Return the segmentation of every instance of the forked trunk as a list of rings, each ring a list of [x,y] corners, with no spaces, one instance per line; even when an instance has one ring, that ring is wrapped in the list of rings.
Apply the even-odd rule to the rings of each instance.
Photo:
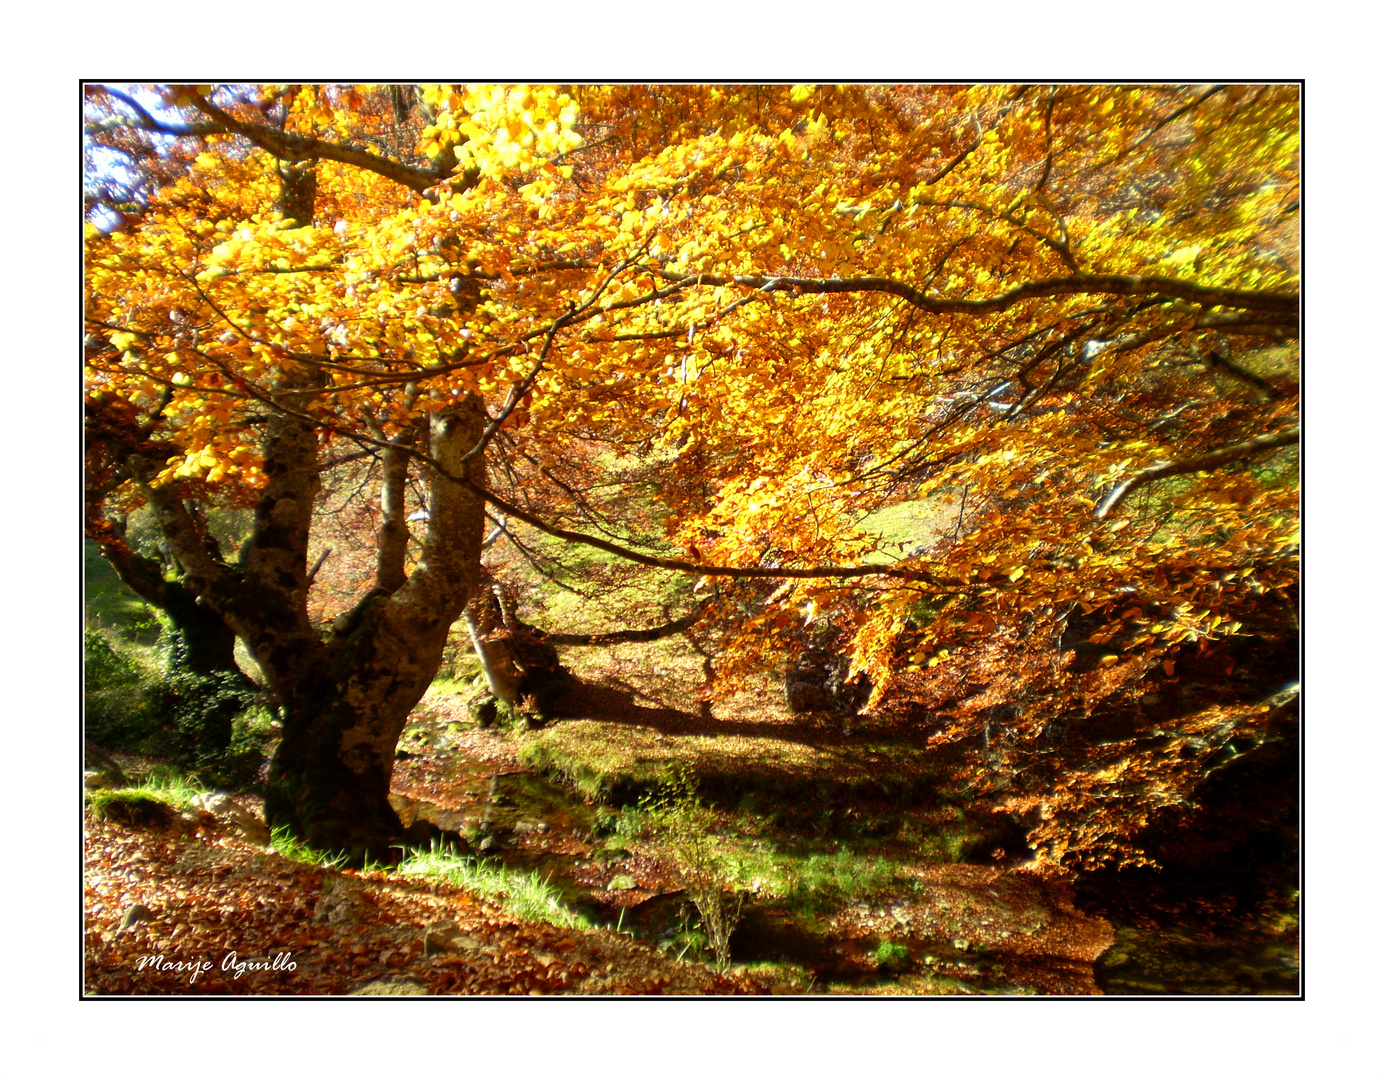
[[[272,761],[265,797],[265,818],[272,827],[286,827],[293,835],[324,851],[346,851],[355,865],[367,858],[384,859],[405,833],[388,800],[397,742],[410,713],[426,691],[439,665],[449,626],[440,619],[421,626],[399,616],[384,597],[369,601],[345,640],[324,647],[315,669],[304,673],[293,688],[286,706],[285,733]]]
[[[479,579],[484,501],[463,486],[435,474],[431,477],[428,531],[417,566],[398,589],[379,588],[338,624],[333,639],[291,657],[291,670],[281,671],[276,685],[286,713],[284,737],[271,764],[265,803],[266,820],[325,850],[348,852],[353,862],[385,857],[404,832],[388,798],[397,742],[409,715],[436,676],[450,629]],[[430,454],[446,471],[483,483],[483,457],[462,464],[460,456],[478,442],[486,419],[479,401],[469,398],[431,420]]]
[[[461,612],[479,579],[484,517],[484,499],[447,476],[465,476],[476,485],[484,484],[483,455],[461,460],[481,439],[487,418],[480,400],[467,396],[429,418],[429,454],[443,472],[428,468],[429,526],[416,567],[404,578],[398,550],[381,562],[376,589],[351,612],[336,621],[326,641],[307,615],[308,539],[315,497],[319,488],[317,431],[309,419],[293,410],[270,414],[263,443],[267,481],[257,508],[255,529],[238,569],[226,565],[206,546],[185,506],[169,488],[153,483],[150,464],[131,461],[148,494],[159,524],[182,563],[201,583],[203,597],[248,644],[284,711],[284,735],[271,763],[265,802],[266,820],[323,850],[349,853],[354,862],[387,856],[404,831],[387,800],[396,744],[407,718],[436,675],[450,627]],[[390,483],[402,483],[402,471],[389,468]],[[312,391],[304,379],[286,389]]]

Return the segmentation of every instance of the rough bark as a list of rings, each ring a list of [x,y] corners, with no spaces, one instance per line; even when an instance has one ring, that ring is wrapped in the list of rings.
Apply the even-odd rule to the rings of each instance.
[[[494,697],[511,707],[521,704],[530,718],[548,719],[559,698],[573,687],[573,680],[561,664],[557,651],[546,634],[519,618],[512,600],[500,583],[483,574],[483,579],[464,612],[475,653],[481,665],[489,688]]]
[[[303,409],[314,391],[304,380],[284,384],[280,396],[284,409],[268,416],[263,445],[266,485],[256,510],[255,528],[237,569],[218,559],[198,531],[188,509],[168,486],[152,484],[153,467],[134,459],[132,472],[141,477],[157,522],[202,598],[249,645],[283,711],[284,735],[271,764],[265,799],[266,820],[323,849],[349,852],[354,860],[384,856],[404,832],[387,799],[397,740],[409,714],[429,686],[440,665],[449,630],[465,606],[479,578],[485,500],[473,490],[485,483],[483,457],[461,460],[485,430],[486,414],[480,402],[471,396],[434,415],[430,423],[429,458],[443,470],[429,469],[429,520],[422,553],[413,573],[393,591],[389,568],[374,591],[324,637],[307,617],[308,541],[314,501],[320,486],[317,430]]]
[[[266,819],[272,827],[283,826],[320,848],[348,851],[357,862],[368,855],[383,856],[404,832],[387,799],[397,741],[408,716],[427,689],[440,665],[449,629],[466,604],[479,575],[485,504],[470,489],[434,473],[430,482],[429,525],[418,567],[392,594],[377,588],[326,643],[300,640],[297,656],[290,662],[273,649],[270,665],[287,669],[276,681],[286,714],[284,736],[271,766],[265,801]],[[477,400],[468,398],[431,421],[431,457],[450,471],[461,471],[460,456],[479,439],[486,417]],[[483,482],[484,466],[479,457],[466,465],[465,475],[474,482]],[[292,593],[292,582],[285,578],[285,592]]]
[[[409,533],[405,510],[405,494],[412,439],[402,436],[392,441],[382,453],[383,480],[381,492],[381,527],[377,542],[376,569],[376,587],[387,593],[392,593],[402,586],[406,579],[406,558]]]

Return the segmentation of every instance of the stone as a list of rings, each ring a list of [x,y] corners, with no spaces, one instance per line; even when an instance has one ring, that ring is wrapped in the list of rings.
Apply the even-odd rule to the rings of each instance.
[[[608,883],[606,887],[608,891],[617,891],[638,888],[638,883],[631,875],[625,874],[620,874],[613,877]]]
[[[869,680],[864,675],[848,678],[849,665],[843,656],[825,660],[804,660],[786,673],[784,680],[785,698],[788,709],[791,713],[827,712],[839,715],[854,715],[869,698],[871,687]]]
[[[141,921],[152,921],[155,917],[154,913],[146,906],[140,903],[136,903],[127,908],[119,924],[119,930],[124,931]]]
[[[111,788],[117,786],[106,773],[95,770],[85,770],[84,775],[84,787],[88,790],[97,790]]]
[[[434,923],[425,928],[423,939],[425,957],[443,952],[478,951],[483,948],[483,943],[460,932],[454,923],[448,922]]]
[[[367,902],[362,889],[356,882],[339,875],[331,875],[324,879],[322,892],[315,906],[314,915],[316,920],[337,927],[354,925],[360,922],[364,915]]]
[[[247,809],[238,804],[226,793],[206,793],[193,798],[192,805],[196,808],[207,812],[218,820],[233,827],[246,839],[252,843],[263,845],[268,845],[270,841],[270,832],[263,822]]]
[[[470,717],[479,727],[484,728],[490,727],[495,723],[498,716],[498,701],[493,697],[484,697],[470,703],[468,710]]]
[[[429,990],[420,983],[405,977],[387,977],[375,980],[351,992],[351,996],[430,996]]]

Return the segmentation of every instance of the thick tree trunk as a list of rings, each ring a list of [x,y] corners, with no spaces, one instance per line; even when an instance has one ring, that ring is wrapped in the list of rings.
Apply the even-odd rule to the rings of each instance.
[[[339,627],[329,643],[301,643],[291,670],[280,673],[276,681],[285,709],[285,734],[271,765],[265,800],[266,820],[325,850],[348,852],[355,863],[367,857],[384,858],[404,831],[387,800],[397,741],[409,715],[437,673],[450,629],[479,579],[484,501],[462,486],[436,474],[431,477],[428,531],[417,568],[397,589],[377,588]],[[471,397],[432,419],[431,455],[447,471],[484,484],[483,455],[462,466],[459,457],[478,442],[487,419],[479,402]],[[393,584],[394,562],[386,559],[381,575]]]
[[[295,835],[325,851],[347,851],[356,864],[368,857],[384,858],[404,831],[388,800],[397,741],[410,713],[429,686],[441,662],[448,627],[439,620],[415,621],[382,596],[375,596],[357,614],[356,624],[344,638],[323,648],[316,668],[295,680],[285,704],[285,733],[272,761],[265,796],[265,818],[272,827],[285,826]]]
[[[479,579],[485,500],[455,476],[483,489],[485,481],[483,439],[489,417],[475,395],[452,401],[428,420],[429,455],[438,467],[423,474],[429,486],[428,529],[417,566],[407,575],[403,495],[414,440],[410,431],[390,440],[384,456],[383,517],[374,590],[354,610],[336,621],[326,641],[307,613],[309,533],[320,485],[319,438],[311,407],[326,385],[322,372],[294,365],[283,371],[266,418],[262,448],[265,484],[255,511],[255,527],[238,566],[227,565],[207,533],[170,485],[156,485],[156,462],[131,454],[127,469],[147,494],[158,525],[199,597],[249,646],[283,709],[284,734],[270,767],[265,799],[265,816],[271,827],[283,826],[316,848],[348,852],[354,861],[385,857],[404,831],[388,800],[396,744],[409,713],[425,693],[440,665],[449,629],[464,608]],[[283,164],[279,210],[302,225],[312,222],[316,180],[311,164]]]
[[[418,565],[396,588],[398,563],[392,556],[381,561],[376,590],[337,623],[325,642],[306,614],[308,532],[319,481],[317,432],[310,418],[299,411],[313,391],[309,376],[284,382],[285,410],[269,415],[263,447],[267,482],[256,510],[256,525],[238,569],[215,556],[174,491],[152,484],[153,467],[132,458],[163,533],[204,599],[249,646],[283,708],[285,731],[266,782],[265,819],[321,849],[349,852],[353,860],[385,857],[404,831],[387,800],[396,744],[408,715],[429,686],[440,664],[447,635],[478,582],[484,521],[484,498],[446,476],[461,476],[484,487],[484,455],[462,462],[462,456],[479,443],[488,420],[480,400],[468,396],[432,416],[429,453],[444,472],[429,475],[429,524]]]

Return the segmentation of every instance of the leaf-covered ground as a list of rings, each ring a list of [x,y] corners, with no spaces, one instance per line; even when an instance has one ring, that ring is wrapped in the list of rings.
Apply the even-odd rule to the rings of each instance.
[[[405,824],[422,812],[449,815],[443,827],[477,841],[476,823],[495,814],[494,857],[513,868],[551,873],[611,930],[568,929],[522,920],[458,887],[381,872],[331,871],[295,862],[229,834],[208,816],[163,830],[140,830],[86,816],[86,990],[98,994],[345,994],[392,985],[430,994],[1095,994],[1115,976],[1134,971],[1122,992],[1292,993],[1297,925],[1258,893],[1230,904],[1223,926],[1184,948],[1185,929],[1205,919],[1190,895],[1156,920],[1072,889],[1072,881],[1027,864],[1025,844],[988,840],[989,818],[955,787],[939,752],[880,717],[792,716],[769,681],[712,703],[701,700],[702,658],[679,641],[568,653],[583,685],[553,724],[525,733],[479,729],[467,714],[468,687],[440,682],[422,701],[401,741],[393,787]],[[718,831],[733,844],[753,896],[733,943],[736,957],[751,965],[715,972],[669,936],[683,885],[672,867],[635,837],[610,834],[611,812],[679,764],[693,768],[718,810]],[[150,915],[121,930],[121,921],[136,903]],[[527,775],[535,768],[576,786],[555,786]],[[899,950],[888,967],[879,962],[880,947]],[[599,787],[621,789],[602,804]]]
[[[105,995],[343,995],[388,981],[427,994],[514,995],[738,994],[765,990],[745,977],[720,975],[700,965],[674,962],[624,935],[602,930],[576,930],[516,920],[494,905],[446,885],[406,882],[380,872],[329,871],[295,862],[226,834],[207,820],[195,830],[144,831],[97,820],[88,812],[85,821],[85,993]],[[150,915],[121,930],[125,914],[139,903]],[[333,904],[331,898],[345,894],[349,902]]]

